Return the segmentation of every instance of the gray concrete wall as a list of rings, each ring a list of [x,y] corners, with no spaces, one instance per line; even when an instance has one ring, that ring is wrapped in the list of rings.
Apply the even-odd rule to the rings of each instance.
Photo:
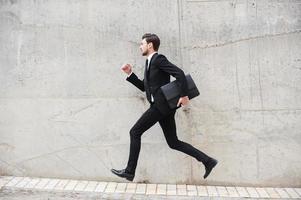
[[[162,43],[160,51],[187,73],[192,75],[201,93],[188,107],[177,112],[178,137],[217,158],[221,162],[207,181],[202,180],[204,169],[202,164],[182,153],[169,149],[158,124],[143,135],[141,152],[135,181],[174,183],[221,184],[281,186],[301,186],[301,23],[301,0],[295,0],[157,0],[147,1],[125,0],[102,1],[95,0],[0,0],[0,174],[86,179],[93,180],[121,180],[111,174],[110,168],[122,168],[126,166],[129,150],[129,129],[148,106],[143,94],[124,80],[125,76],[120,70],[121,65],[128,62],[134,65],[134,71],[142,77],[144,60],[138,49],[141,36],[146,32],[155,32],[160,36]]]

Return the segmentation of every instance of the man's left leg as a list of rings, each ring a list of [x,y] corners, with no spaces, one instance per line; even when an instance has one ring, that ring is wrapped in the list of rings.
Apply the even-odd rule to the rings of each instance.
[[[217,161],[191,145],[182,141],[178,140],[176,130],[176,125],[174,117],[176,110],[169,115],[160,120],[159,123],[162,129],[167,142],[170,148],[180,151],[193,157],[204,164],[205,166],[206,171],[204,177],[205,178],[208,176],[212,169],[217,163]]]

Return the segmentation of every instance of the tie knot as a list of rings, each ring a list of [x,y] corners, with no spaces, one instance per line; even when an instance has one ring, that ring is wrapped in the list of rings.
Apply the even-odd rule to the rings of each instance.
[[[148,59],[146,59],[145,65],[148,69]]]

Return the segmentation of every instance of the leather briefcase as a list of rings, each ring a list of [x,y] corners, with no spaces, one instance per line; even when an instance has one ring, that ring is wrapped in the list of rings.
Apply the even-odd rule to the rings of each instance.
[[[180,97],[181,89],[178,79],[173,81],[161,87],[162,92],[168,104],[171,109],[178,108],[181,106],[177,106],[178,101]],[[186,77],[188,89],[188,95],[189,99],[191,99],[199,95],[200,94],[198,89],[189,73],[185,76]]]

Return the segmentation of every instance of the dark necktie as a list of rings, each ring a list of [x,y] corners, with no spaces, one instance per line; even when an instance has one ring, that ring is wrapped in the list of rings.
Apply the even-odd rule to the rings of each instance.
[[[147,71],[148,69],[148,59],[146,59],[145,68]]]
[[[147,98],[149,102],[151,101],[151,97],[149,88],[148,83],[148,59],[146,59],[145,67],[144,78],[144,84]]]

